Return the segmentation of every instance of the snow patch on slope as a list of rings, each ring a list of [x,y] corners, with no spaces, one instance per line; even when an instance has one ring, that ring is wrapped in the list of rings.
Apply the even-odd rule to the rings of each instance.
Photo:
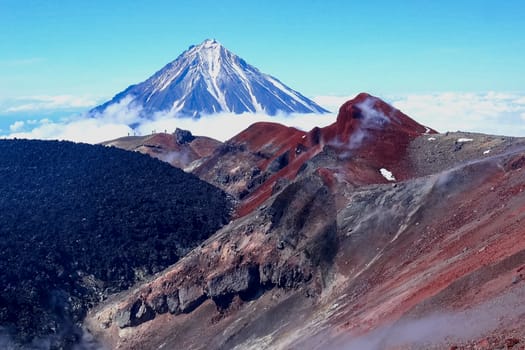
[[[384,168],[382,168],[379,170],[381,174],[386,180],[391,181],[396,181],[396,179],[390,171]]]

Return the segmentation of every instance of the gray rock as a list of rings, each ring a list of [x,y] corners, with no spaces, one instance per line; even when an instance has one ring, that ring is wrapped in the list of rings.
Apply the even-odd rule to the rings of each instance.
[[[131,316],[131,310],[127,309],[118,311],[115,317],[115,321],[118,327],[121,328],[129,327],[132,325]]]
[[[312,277],[312,272],[299,266],[286,266],[286,265],[278,268],[272,277],[273,278],[272,282],[279,288],[288,289],[295,289],[305,283],[309,282]]]
[[[206,300],[206,296],[201,286],[197,285],[188,285],[190,286],[181,287],[179,291],[179,304],[180,310],[184,313],[188,313],[192,311],[196,308]]]
[[[279,178],[274,184],[272,188],[272,195],[277,193],[283,189],[290,184],[290,180],[283,178]]]
[[[158,295],[157,297],[153,298],[150,305],[153,310],[155,313],[160,314],[167,313],[168,309],[167,299],[165,295]]]
[[[266,285],[273,284],[272,279],[273,279],[274,271],[274,267],[271,263],[267,263],[265,264],[260,266],[259,272],[260,276],[260,282],[262,285]]]
[[[135,318],[138,320],[140,320],[146,317],[146,316],[150,310],[150,309],[146,303],[141,302],[135,314]]]
[[[175,293],[166,297],[167,306],[168,310],[171,314],[176,314],[180,313],[180,309],[179,294],[177,290]]]
[[[207,282],[207,294],[212,298],[231,294],[235,294],[249,291],[257,287],[260,283],[258,266],[254,265],[248,265],[230,271],[218,276],[214,277]]]
[[[290,153],[291,152],[287,151],[282,154],[273,160],[269,165],[267,169],[269,172],[273,173],[277,172],[287,166],[290,160]]]
[[[177,143],[181,145],[184,144],[192,142],[195,138],[190,131],[177,128],[175,129],[174,135]]]
[[[155,314],[150,306],[143,301],[144,300],[139,299],[134,303],[117,312],[115,316],[115,321],[119,328],[133,327],[150,320],[154,318]]]

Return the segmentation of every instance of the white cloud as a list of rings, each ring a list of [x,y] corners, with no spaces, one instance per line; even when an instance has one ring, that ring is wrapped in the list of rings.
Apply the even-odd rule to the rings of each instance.
[[[140,115],[142,111],[142,107],[138,106],[132,102],[133,98],[131,96],[127,96],[121,100],[117,103],[111,104],[105,109],[103,113],[96,113],[93,118],[108,122],[114,123],[131,124],[136,123],[141,121]]]
[[[17,121],[12,124],[11,123],[10,128],[9,126],[11,132],[16,132],[20,130],[24,127],[25,123],[24,121]]]
[[[518,104],[525,105],[525,96],[524,96],[517,98],[514,102]]]
[[[176,128],[186,129],[191,131],[194,135],[202,135],[211,137],[219,140],[224,141],[234,136],[256,122],[273,122],[282,124],[304,130],[310,130],[316,126],[325,126],[335,122],[335,114],[282,114],[274,116],[270,116],[263,114],[243,113],[245,114],[222,113],[203,116],[199,119],[181,118],[176,118],[169,113],[165,114],[156,114],[152,120],[142,122],[138,129],[140,134],[148,134],[152,132],[162,132],[166,131],[171,132]]]
[[[433,94],[414,94],[391,98],[390,102],[397,108],[419,122],[442,132],[459,130],[514,136],[525,136],[525,125],[522,118],[525,113],[525,95],[516,93],[489,92],[485,93],[463,93],[446,92]]]
[[[125,136],[132,131],[130,127],[124,124],[118,124],[101,120],[99,119],[87,118],[85,119],[80,119],[67,122],[53,122],[43,123],[29,131],[25,132],[15,132],[10,134],[7,138],[38,139],[51,139],[66,140],[89,143],[97,143],[117,137]]]

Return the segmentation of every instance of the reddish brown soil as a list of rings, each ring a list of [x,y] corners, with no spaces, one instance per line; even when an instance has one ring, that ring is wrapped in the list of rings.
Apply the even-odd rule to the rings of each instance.
[[[241,163],[249,162],[251,167],[256,167],[264,172],[268,170],[268,166],[287,153],[287,165],[275,172],[271,173],[268,179],[253,189],[242,200],[237,210],[237,216],[246,216],[269,198],[277,181],[283,179],[294,180],[302,167],[325,149],[329,149],[337,159],[331,169],[325,168],[323,173],[325,178],[338,176],[340,180],[360,185],[389,182],[378,172],[382,168],[386,168],[394,173],[397,180],[403,180],[415,176],[405,161],[407,148],[410,142],[419,135],[436,132],[419,124],[398,110],[377,98],[362,92],[355,98],[344,104],[340,109],[336,122],[324,128],[315,128],[307,133],[293,128],[273,123],[256,123],[230,140],[229,144],[243,147],[243,152],[254,155],[243,159]],[[197,169],[196,173],[204,179],[219,186],[224,190],[232,192],[232,183],[224,186],[216,180],[218,170],[224,173],[224,168],[216,165],[221,162],[231,168],[233,162],[224,162],[224,152],[217,153]],[[238,187],[234,185],[233,193]],[[241,180],[246,182],[246,176]]]

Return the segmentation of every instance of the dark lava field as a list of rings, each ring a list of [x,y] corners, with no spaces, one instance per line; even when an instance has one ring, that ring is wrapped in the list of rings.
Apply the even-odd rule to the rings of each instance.
[[[123,290],[174,263],[191,249],[207,238],[228,221],[231,210],[231,201],[225,193],[189,174],[151,157],[110,147],[54,141],[0,140],[0,335],[7,334],[21,344],[36,344],[43,339],[53,348],[65,348],[78,341],[81,331],[78,325],[91,305],[106,298],[109,294]]]

